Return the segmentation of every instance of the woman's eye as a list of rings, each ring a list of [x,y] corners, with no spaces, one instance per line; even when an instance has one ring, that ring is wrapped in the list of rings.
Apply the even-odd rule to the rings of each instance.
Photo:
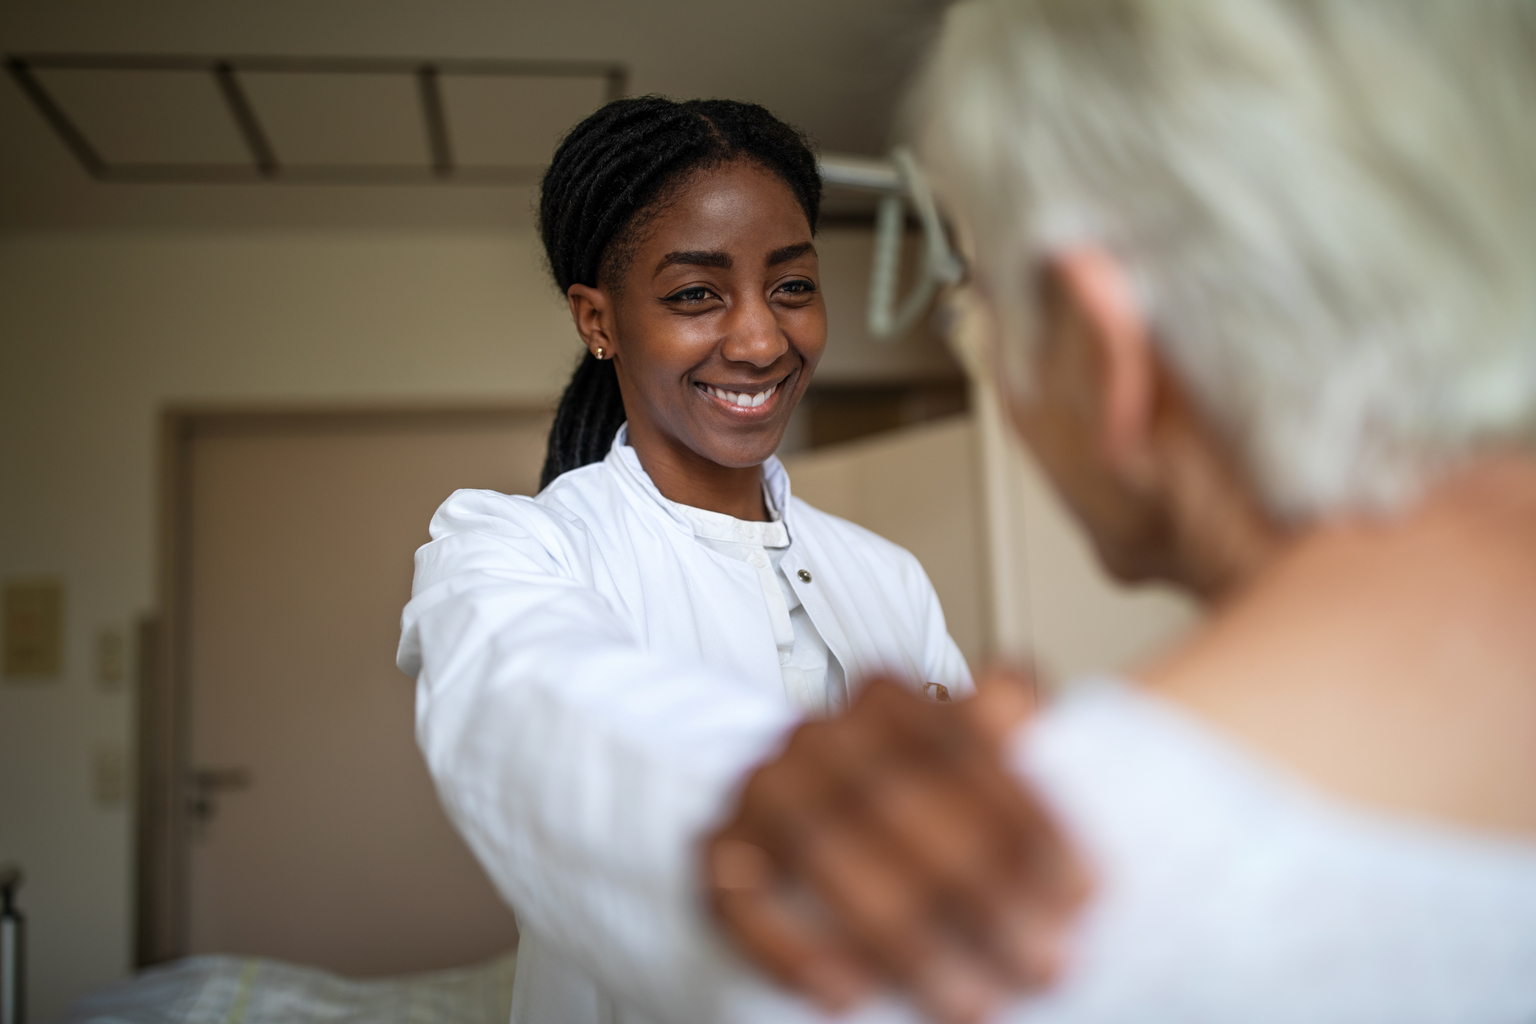
[[[815,284],[807,280],[799,279],[787,282],[781,286],[780,290],[795,295],[809,295],[817,290]]]
[[[702,286],[694,286],[679,291],[667,297],[666,301],[696,302],[703,301],[709,297],[709,290]]]

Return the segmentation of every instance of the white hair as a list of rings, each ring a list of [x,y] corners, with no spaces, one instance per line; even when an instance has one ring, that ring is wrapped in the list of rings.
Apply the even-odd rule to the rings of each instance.
[[[1522,0],[970,0],[953,8],[908,108],[909,131],[942,199],[971,245],[1002,322],[1005,363],[1026,366],[1038,270],[1054,249],[1092,243],[1114,254],[1125,267],[1161,352],[1211,423],[1227,439],[1274,515],[1299,520],[1355,508],[1391,510],[1412,499],[1431,477],[1482,446],[1536,441],[1536,4]]]

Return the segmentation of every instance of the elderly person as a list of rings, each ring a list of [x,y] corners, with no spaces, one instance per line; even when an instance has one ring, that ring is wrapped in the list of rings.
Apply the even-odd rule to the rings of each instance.
[[[1120,677],[1084,681],[1017,735],[1010,752],[1018,775],[1040,787],[1098,879],[1058,984],[1006,1012],[1015,1021],[1536,1021],[1536,7],[1527,2],[1362,0],[972,0],[953,9],[912,105],[912,137],[968,258],[1000,395],[1012,421],[1119,579],[1174,581],[1207,602],[1206,623],[1174,649]],[[983,966],[926,1001],[931,1012],[957,1019],[983,1017],[1000,996],[994,970]],[[742,1019],[794,1019],[765,997],[741,1002]],[[866,1006],[858,1020],[908,1019],[895,1004]],[[725,900],[724,919],[745,947],[761,956]],[[716,890],[751,889],[718,868]],[[794,875],[794,857],[769,851],[776,867]],[[759,813],[748,785],[739,822]]]

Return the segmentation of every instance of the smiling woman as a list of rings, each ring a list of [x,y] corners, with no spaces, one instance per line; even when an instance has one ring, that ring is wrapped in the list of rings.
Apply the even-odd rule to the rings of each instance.
[[[460,490],[435,515],[403,621],[399,665],[418,679],[418,737],[446,808],[517,915],[522,935],[512,1017],[521,1024],[712,1019],[719,943],[703,913],[702,855],[709,830],[730,816],[733,797],[786,743],[805,752],[769,780],[794,802],[877,767],[887,733],[841,729],[877,717],[907,737],[948,722],[934,763],[952,767],[966,740],[962,720],[931,705],[970,692],[971,680],[925,572],[906,550],[791,497],[786,473],[773,455],[822,355],[828,335],[814,238],[821,189],[814,156],[802,136],[758,106],[718,100],[680,103],[653,97],[612,102],[571,130],[544,179],[540,224],[551,269],[587,350],[558,409],[537,497]],[[894,981],[920,966],[924,922],[892,917],[890,900],[855,901],[847,854],[878,841],[897,874],[960,848],[978,851],[974,865],[946,863],[984,894],[994,850],[1018,848],[1021,796],[1000,785],[1001,798],[962,794],[948,804],[945,835],[911,837],[876,815],[825,847],[827,873],[850,883],[824,896],[840,932],[816,936],[748,892],[715,893],[716,907],[753,937],[744,947],[780,979],[834,1001],[861,977],[857,950]],[[738,820],[727,853],[773,846],[772,822]],[[811,719],[842,711],[853,710],[800,744]],[[902,676],[907,688],[868,682],[882,671]],[[948,789],[929,786],[918,800],[947,799]],[[968,896],[931,901],[949,913]]]
[[[761,488],[761,466],[777,447],[826,345],[827,326],[809,217],[783,179],[756,163],[739,159],[691,176],[634,241],[632,258],[604,285],[573,284],[567,292],[576,325],[594,358],[612,359],[627,415],[629,441],[661,493],[686,504],[754,521],[769,519]]]
[[[825,345],[826,328],[813,240],[822,189],[814,155],[802,135],[758,106],[727,101],[672,102],[655,96],[611,102],[576,127],[562,143],[543,183],[540,212],[543,240],[555,283],[566,295],[589,355],[579,365],[557,413],[541,484],[546,486],[562,473],[604,458],[627,411],[641,450],[652,449],[659,386],[651,375],[694,352],[696,362],[706,359],[720,336],[734,339],[729,352],[715,352],[716,361],[731,362],[754,330],[749,317],[769,311],[774,328],[784,327],[790,353],[775,354],[767,364],[798,362],[794,394],[782,397],[760,423],[756,439],[774,439],[765,449],[751,444],[753,467],[771,455]],[[759,354],[740,366],[712,368],[717,380],[697,375],[679,385],[686,391],[716,389],[722,402],[751,406],[765,390]],[[712,444],[713,430],[690,430],[692,444],[681,445],[712,465],[698,446]],[[757,291],[757,302],[744,302],[747,288]],[[778,287],[760,292],[770,279]]]

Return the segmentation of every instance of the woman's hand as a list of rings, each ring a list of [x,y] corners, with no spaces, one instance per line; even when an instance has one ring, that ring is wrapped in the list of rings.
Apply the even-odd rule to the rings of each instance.
[[[929,1014],[948,1022],[982,1019],[1008,991],[1044,985],[1058,973],[1063,934],[1088,890],[1085,872],[1044,809],[1003,766],[1004,741],[1034,708],[1032,680],[1015,672],[993,672],[980,682],[978,696],[952,705],[925,700],[887,678],[872,680],[845,716],[800,725],[782,755],[758,769],[744,788],[735,816],[705,844],[709,896],[721,924],[751,960],[781,982],[834,1011],[848,1008],[880,981],[912,994]]]

